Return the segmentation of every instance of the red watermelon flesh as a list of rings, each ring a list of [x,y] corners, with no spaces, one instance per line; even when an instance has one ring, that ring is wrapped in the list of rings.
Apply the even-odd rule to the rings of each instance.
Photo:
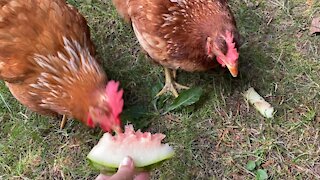
[[[101,170],[112,171],[116,171],[116,170],[121,162],[126,156],[130,156],[133,160],[136,168],[141,169],[147,169],[151,167],[156,164],[173,157],[174,153],[173,148],[166,144],[162,144],[161,142],[165,137],[165,135],[160,133],[152,134],[148,132],[135,131],[132,125],[127,125],[124,132],[117,134],[114,136],[108,133],[105,133],[98,143],[90,152],[87,157],[94,166]]]

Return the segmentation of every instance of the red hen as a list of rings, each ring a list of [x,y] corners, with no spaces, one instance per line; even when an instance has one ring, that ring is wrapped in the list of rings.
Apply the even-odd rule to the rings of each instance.
[[[122,112],[123,102],[122,98],[123,90],[118,91],[119,84],[111,80],[106,87],[107,79],[105,73],[94,58],[95,54],[94,46],[90,39],[89,29],[83,16],[73,7],[69,5],[63,0],[0,0],[0,78],[5,81],[13,95],[23,104],[32,110],[42,114],[52,115],[57,114],[65,115],[69,117],[73,117],[92,127],[99,124],[103,130],[108,131],[112,130],[120,131],[120,123],[119,114]]]
[[[133,29],[138,40],[143,49],[149,54],[151,58],[160,64],[165,67],[166,81],[166,85],[158,95],[160,95],[167,91],[171,91],[177,98],[178,94],[175,88],[186,88],[172,81],[170,69],[174,70],[173,76],[175,77],[175,70],[180,69],[187,71],[202,71],[210,69],[219,64],[223,67],[227,67],[232,75],[236,77],[238,73],[238,60],[239,35],[233,15],[227,3],[227,0],[112,0],[119,13],[126,21],[131,22]]]

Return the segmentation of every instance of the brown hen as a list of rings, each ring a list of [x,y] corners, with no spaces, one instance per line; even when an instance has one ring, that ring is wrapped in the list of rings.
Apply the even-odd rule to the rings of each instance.
[[[92,127],[99,124],[103,130],[108,131],[112,129],[119,131],[120,122],[119,115],[123,108],[122,90],[118,91],[119,83],[111,81],[106,85],[107,79],[103,70],[94,58],[95,52],[94,46],[90,39],[90,34],[85,19],[76,9],[69,5],[63,0],[0,0],[0,78],[5,81],[13,95],[23,104],[32,110],[41,114],[53,115],[58,114],[65,115],[69,117],[73,117]]]
[[[112,0],[119,13],[125,20],[132,23],[132,27],[139,42],[142,47],[150,56],[154,60],[165,67],[166,81],[166,85],[158,95],[170,90],[177,98],[178,94],[174,86],[185,88],[172,80],[169,69],[173,69],[175,75],[175,70],[180,69],[191,72],[208,70],[219,64],[223,67],[228,68],[233,77],[236,77],[238,73],[238,59],[239,35],[233,15],[227,3],[227,0]]]

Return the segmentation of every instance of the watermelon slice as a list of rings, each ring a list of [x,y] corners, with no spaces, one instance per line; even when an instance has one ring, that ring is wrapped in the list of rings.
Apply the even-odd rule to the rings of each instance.
[[[144,133],[139,130],[135,132],[132,125],[126,125],[124,133],[119,133],[114,136],[108,133],[105,133],[98,143],[90,152],[87,157],[92,165],[97,169],[103,172],[107,173],[111,173],[116,172],[121,162],[126,156],[130,156],[133,160],[137,170],[149,170],[158,165],[164,161],[173,157],[174,153],[173,148],[166,144],[162,144],[161,142],[165,137],[165,135],[160,133],[152,134],[148,132],[144,132]]]

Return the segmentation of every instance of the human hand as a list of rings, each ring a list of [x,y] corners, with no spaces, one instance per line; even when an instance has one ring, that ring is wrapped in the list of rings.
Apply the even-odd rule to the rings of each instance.
[[[101,174],[98,176],[97,177],[95,180],[149,180],[150,178],[150,174],[147,172],[136,172],[135,169],[133,161],[130,157],[125,157],[123,161],[122,161],[116,174],[112,175],[113,176],[108,176]]]

